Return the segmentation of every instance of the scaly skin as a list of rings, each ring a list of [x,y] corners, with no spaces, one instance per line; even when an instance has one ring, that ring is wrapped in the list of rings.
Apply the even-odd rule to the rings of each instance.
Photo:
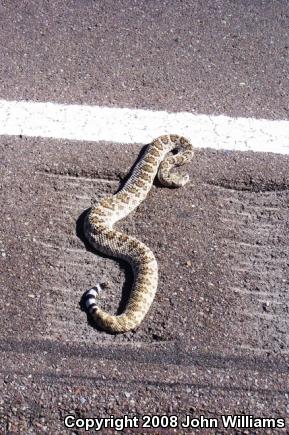
[[[114,195],[101,200],[99,204],[91,209],[85,220],[84,227],[84,233],[91,246],[96,250],[107,255],[124,259],[130,264],[134,273],[134,282],[128,303],[123,313],[119,315],[112,315],[99,308],[96,303],[97,292],[91,290],[86,293],[85,303],[92,320],[103,329],[109,332],[116,333],[126,332],[138,327],[147,313],[153,301],[157,289],[158,279],[158,266],[153,252],[144,244],[138,240],[113,229],[114,223],[125,217],[137,207],[146,197],[157,173],[160,182],[164,185],[171,187],[179,187],[187,183],[189,179],[188,175],[171,174],[171,169],[176,166],[180,166],[189,161],[193,156],[193,148],[190,142],[186,139],[177,135],[165,135],[154,140],[148,147],[147,151],[134,169],[130,178],[121,190]],[[178,153],[174,155],[169,152],[176,148]]]

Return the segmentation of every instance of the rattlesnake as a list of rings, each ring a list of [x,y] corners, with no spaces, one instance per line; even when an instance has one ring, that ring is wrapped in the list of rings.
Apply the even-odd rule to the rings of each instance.
[[[190,142],[183,137],[176,135],[165,135],[157,138],[148,146],[144,155],[134,168],[131,176],[120,191],[113,195],[102,199],[97,205],[91,208],[84,221],[84,234],[90,245],[98,251],[107,255],[124,259],[131,265],[134,273],[134,284],[125,311],[119,315],[111,315],[97,306],[96,297],[101,288],[99,284],[84,294],[84,304],[93,321],[104,330],[115,333],[124,332],[137,328],[147,313],[154,298],[158,281],[158,266],[154,254],[146,245],[135,238],[113,229],[114,223],[128,215],[132,211],[145,199],[153,183],[156,173],[161,184],[172,187],[182,186],[188,182],[189,176],[169,172],[175,166],[181,166],[193,157],[193,148]],[[173,149],[179,152],[173,154]]]

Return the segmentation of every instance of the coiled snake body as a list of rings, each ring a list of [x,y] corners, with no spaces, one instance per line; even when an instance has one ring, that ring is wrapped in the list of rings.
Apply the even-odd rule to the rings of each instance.
[[[114,229],[113,225],[119,220],[125,217],[137,207],[146,197],[153,183],[156,173],[161,184],[171,187],[178,187],[188,183],[189,176],[170,172],[173,167],[182,165],[191,159],[193,155],[193,148],[190,142],[183,137],[176,135],[164,135],[154,140],[148,147],[143,157],[136,165],[131,176],[122,189],[114,195],[102,199],[96,206],[92,207],[85,219],[84,226],[84,234],[92,247],[101,253],[126,260],[131,265],[134,275],[134,284],[126,307],[123,313],[119,315],[111,315],[97,306],[96,301],[99,285],[85,293],[84,302],[89,314],[94,322],[103,329],[109,332],[116,333],[129,331],[138,327],[148,311],[156,293],[158,278],[158,266],[153,252],[143,243],[137,239]],[[173,155],[172,150],[178,151]]]

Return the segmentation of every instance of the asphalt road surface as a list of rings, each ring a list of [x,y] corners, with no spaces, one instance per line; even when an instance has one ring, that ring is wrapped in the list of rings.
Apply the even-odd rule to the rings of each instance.
[[[289,433],[288,270],[288,222],[289,156],[267,153],[197,150],[188,170],[191,180],[188,186],[175,190],[154,186],[146,201],[118,227],[138,237],[154,251],[159,264],[159,288],[151,310],[138,331],[115,336],[98,331],[90,323],[79,305],[83,292],[100,280],[108,284],[100,304],[113,313],[127,297],[131,283],[131,271],[125,264],[96,254],[87,249],[81,230],[83,214],[96,199],[114,193],[139,154],[142,146],[122,144],[0,136],[1,173],[0,270],[1,301],[0,332],[0,430],[2,434],[82,433],[84,429],[64,426],[65,415],[81,419],[128,415],[139,419],[130,433]],[[287,1],[103,1],[0,2],[1,30],[0,99],[44,101],[137,108],[271,119],[288,119],[288,49],[289,8]],[[237,428],[225,429],[221,415],[241,415],[279,419],[280,429],[254,428],[244,424]],[[201,419],[201,415],[208,419],[218,419],[218,428],[182,427],[187,418]],[[177,416],[177,428],[174,419],[154,422],[157,427],[144,428],[146,415]],[[113,417],[103,433],[114,433]]]

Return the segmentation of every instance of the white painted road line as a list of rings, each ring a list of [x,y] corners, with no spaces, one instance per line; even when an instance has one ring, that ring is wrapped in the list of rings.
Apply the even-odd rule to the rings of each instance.
[[[271,152],[289,154],[289,121],[283,120],[278,121],[248,118],[233,118],[226,116],[219,116],[197,115],[187,112],[171,113],[164,111],[154,111],[137,109],[74,105],[62,105],[62,104],[0,100],[0,135],[17,135],[87,141],[105,141],[119,143],[133,143],[146,144],[159,135],[169,133],[175,133],[188,137],[196,147],[232,150]]]

